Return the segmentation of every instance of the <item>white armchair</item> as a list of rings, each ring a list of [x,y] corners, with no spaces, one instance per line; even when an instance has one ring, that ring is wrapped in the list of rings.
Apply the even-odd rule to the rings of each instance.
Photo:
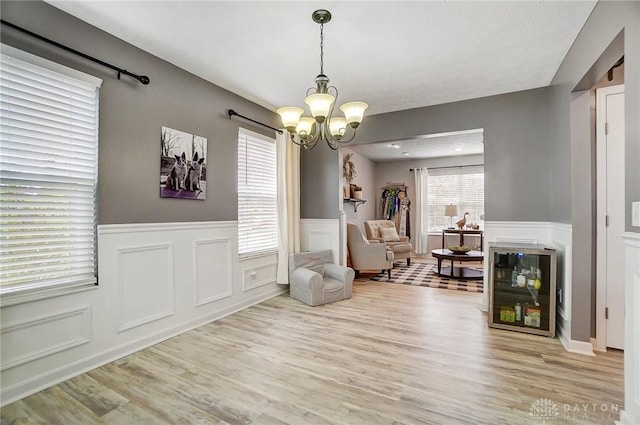
[[[347,223],[347,243],[351,264],[355,272],[357,278],[360,270],[386,270],[390,280],[391,277],[391,270],[393,267],[394,253],[383,243],[376,241],[370,241],[366,239],[357,225],[353,223]]]
[[[289,255],[290,296],[310,306],[316,306],[352,298],[352,285],[354,278],[354,271],[350,268],[333,263],[333,254],[331,250],[299,253]]]

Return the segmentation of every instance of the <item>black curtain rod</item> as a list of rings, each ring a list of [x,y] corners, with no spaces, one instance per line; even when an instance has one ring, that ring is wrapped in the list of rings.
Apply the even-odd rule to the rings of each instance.
[[[232,109],[229,109],[228,112],[227,111],[230,120],[232,116],[237,116],[257,124],[273,130],[279,133],[279,134],[283,134],[283,131],[279,129],[273,127],[250,118],[242,115],[238,113]]]
[[[127,75],[137,80],[144,85],[148,85],[150,81],[149,77],[144,75],[138,75],[93,57],[69,47],[28,30],[6,21],[0,18],[0,23],[7,26],[22,32],[28,35],[50,44],[54,46],[94,62],[118,72],[117,77],[119,81],[121,74]]]
[[[426,168],[429,170],[436,169],[455,168],[473,167],[480,166],[484,166],[484,164],[469,164],[471,165],[452,166],[432,167],[420,167],[422,168]],[[417,169],[415,168],[410,168],[409,171],[414,171]]]

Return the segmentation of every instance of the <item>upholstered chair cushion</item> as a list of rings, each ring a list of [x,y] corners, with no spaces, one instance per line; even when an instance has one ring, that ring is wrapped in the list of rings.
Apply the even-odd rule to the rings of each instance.
[[[387,227],[380,227],[379,229],[380,237],[386,241],[384,242],[396,242],[400,241],[400,239],[395,228]]]

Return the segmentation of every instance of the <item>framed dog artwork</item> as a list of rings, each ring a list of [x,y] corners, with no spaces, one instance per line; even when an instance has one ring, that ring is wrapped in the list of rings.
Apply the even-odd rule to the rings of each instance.
[[[161,134],[160,189],[160,197],[199,200],[206,200],[206,170],[207,148],[207,138],[182,131],[163,126]]]

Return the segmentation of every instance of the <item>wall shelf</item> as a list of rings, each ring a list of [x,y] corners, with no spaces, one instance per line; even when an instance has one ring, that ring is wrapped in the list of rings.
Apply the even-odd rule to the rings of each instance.
[[[367,202],[366,200],[351,198],[344,198],[343,201],[344,202],[352,203],[354,208],[354,212],[358,212],[357,211],[358,206]]]

